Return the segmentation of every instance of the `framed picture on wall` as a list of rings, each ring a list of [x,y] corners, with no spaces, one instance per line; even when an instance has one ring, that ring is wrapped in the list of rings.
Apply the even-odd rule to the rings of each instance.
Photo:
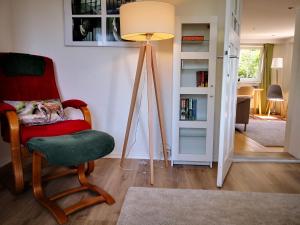
[[[126,41],[121,39],[120,30],[120,21],[119,10],[121,5],[125,4],[136,0],[64,0],[65,31],[65,46],[109,46],[132,47],[136,47],[139,45],[135,42]]]

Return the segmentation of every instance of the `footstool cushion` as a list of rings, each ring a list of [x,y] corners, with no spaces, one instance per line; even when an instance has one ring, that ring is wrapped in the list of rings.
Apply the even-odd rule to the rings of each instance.
[[[108,134],[104,132],[93,130],[86,130],[71,134],[51,137],[36,137],[31,139],[27,142],[27,146],[30,152],[40,152],[47,159],[48,163],[53,165],[72,166],[76,166],[83,163],[100,158],[107,155],[113,151],[115,144],[113,137]]]

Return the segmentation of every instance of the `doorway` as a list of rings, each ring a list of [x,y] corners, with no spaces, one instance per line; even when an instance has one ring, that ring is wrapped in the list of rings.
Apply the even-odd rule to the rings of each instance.
[[[289,99],[289,91],[290,83],[294,40],[293,39],[295,28],[296,12],[293,1],[289,2],[283,0],[279,1],[275,4],[270,0],[244,0],[242,8],[241,39],[238,76],[239,80],[237,90],[237,105],[235,131],[235,137],[234,160],[267,160],[281,161],[296,160],[296,158],[287,152],[285,148],[285,132]],[[266,13],[264,9],[265,6],[269,9]],[[276,15],[281,14],[280,18]]]

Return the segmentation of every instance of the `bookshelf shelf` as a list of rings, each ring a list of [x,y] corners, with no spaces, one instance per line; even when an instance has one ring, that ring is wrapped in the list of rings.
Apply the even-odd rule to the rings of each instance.
[[[180,53],[181,55],[181,59],[208,59],[210,58],[210,54],[207,52],[182,52]]]
[[[216,70],[216,54],[217,32],[217,17],[177,17],[176,22],[176,31],[174,48],[173,79],[173,103],[172,164],[183,164],[212,165],[213,157],[213,139],[214,117],[215,74]],[[182,40],[183,36],[185,39],[194,38],[199,40]]]
[[[181,87],[180,90],[180,94],[188,94],[195,95],[208,94],[209,92],[208,87]]]
[[[184,121],[180,120],[179,122],[178,120],[178,127],[181,128],[199,128],[199,127],[203,128],[207,128],[207,122],[205,121]]]
[[[182,43],[185,44],[205,44],[209,43],[209,40],[195,41],[182,40]]]

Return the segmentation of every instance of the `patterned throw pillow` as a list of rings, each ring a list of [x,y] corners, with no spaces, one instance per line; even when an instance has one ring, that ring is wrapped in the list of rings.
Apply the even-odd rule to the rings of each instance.
[[[30,101],[3,101],[15,107],[21,124],[26,125],[41,125],[55,123],[59,121],[62,121],[66,119],[65,116],[62,105],[59,99],[50,99],[52,100]]]

